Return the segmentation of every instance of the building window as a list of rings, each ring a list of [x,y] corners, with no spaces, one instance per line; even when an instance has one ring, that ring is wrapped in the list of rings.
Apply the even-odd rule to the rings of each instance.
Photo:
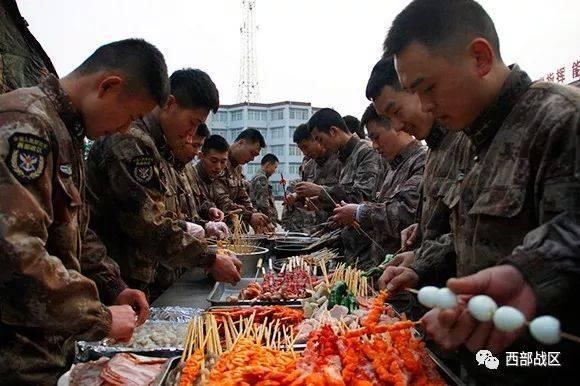
[[[234,142],[239,134],[241,133],[243,129],[242,128],[238,128],[236,129],[231,129],[230,133],[231,135],[230,140],[230,144]]]
[[[284,145],[273,145],[275,146],[271,146],[271,153],[272,153],[278,157],[282,157],[284,154]]]
[[[289,166],[289,174],[296,174],[296,175],[300,173],[300,169],[299,171],[301,164],[299,163],[290,163]]]
[[[294,132],[296,128],[296,126],[290,126],[289,129],[289,138],[290,142],[293,142],[293,138]]]
[[[250,109],[249,111],[248,109],[248,120],[262,121],[266,121],[267,119],[267,111],[258,110],[254,110]]]
[[[292,156],[302,156],[302,152],[300,150],[297,146],[298,145],[291,144],[293,145],[289,145],[289,155]]]
[[[308,110],[306,109],[290,108],[289,111],[289,115],[290,119],[303,120],[307,120],[308,118]]]
[[[275,109],[277,110],[273,110],[269,113],[271,113],[271,120],[280,120],[284,119],[284,109]]]
[[[260,169],[261,165],[257,163],[251,163],[246,166],[246,171],[248,175],[255,175]]]
[[[271,131],[271,138],[272,140],[279,139],[283,138],[283,132],[284,128],[282,127],[278,127],[276,128],[272,128]]]
[[[238,110],[234,111],[231,111],[230,114],[230,120],[233,121],[239,121],[243,119],[243,110]]]

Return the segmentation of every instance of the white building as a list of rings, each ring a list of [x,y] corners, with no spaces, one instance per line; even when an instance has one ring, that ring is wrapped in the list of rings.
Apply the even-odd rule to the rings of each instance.
[[[217,114],[211,114],[207,121],[208,126],[213,134],[221,135],[231,144],[243,129],[252,128],[259,130],[265,138],[267,146],[255,160],[244,167],[244,174],[248,180],[260,169],[261,158],[268,153],[274,153],[281,162],[276,173],[270,179],[275,195],[280,196],[284,193],[279,183],[282,172],[287,181],[299,178],[299,168],[303,156],[301,152],[292,140],[294,130],[298,125],[307,121],[318,108],[312,107],[310,103],[286,101],[272,104],[252,103],[243,103],[231,105],[221,105]]]

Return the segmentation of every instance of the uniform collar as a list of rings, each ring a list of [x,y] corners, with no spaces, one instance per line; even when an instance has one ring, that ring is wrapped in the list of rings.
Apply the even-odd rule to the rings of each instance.
[[[314,159],[318,166],[323,166],[329,158],[331,156],[328,154],[326,154],[318,158]]]
[[[510,73],[503,85],[496,101],[480,114],[470,127],[464,130],[465,133],[469,138],[478,151],[486,144],[492,140],[503,122],[519,99],[529,88],[532,82],[528,75],[517,66],[519,65],[515,64],[510,67]]]
[[[60,84],[59,79],[50,73],[39,85],[39,87],[44,94],[48,97],[53,104],[57,112],[72,136],[76,140],[82,143],[85,135],[85,128],[80,115],[74,107],[70,98]]]
[[[348,159],[353,152],[356,146],[360,141],[359,137],[353,135],[347,142],[338,152],[338,156],[339,160],[343,163]]]
[[[432,149],[436,149],[441,143],[447,134],[448,130],[436,123],[432,127],[432,128],[429,134],[425,139],[428,147]]]
[[[396,169],[398,167],[406,161],[420,149],[422,145],[416,140],[414,140],[406,146],[392,161],[389,161],[389,164],[392,169]]]
[[[183,169],[185,165],[178,160],[173,153],[170,148],[167,142],[166,138],[160,125],[159,119],[152,113],[151,113],[140,119],[143,125],[152,137],[159,152],[167,161],[179,170]]]
[[[199,162],[193,167],[195,167],[199,176],[202,180],[204,182],[208,184],[212,182],[214,179],[207,173],[203,167],[202,168],[201,162]]]

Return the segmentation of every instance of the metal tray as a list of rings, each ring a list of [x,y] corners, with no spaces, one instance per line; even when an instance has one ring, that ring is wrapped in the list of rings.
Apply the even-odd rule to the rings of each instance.
[[[235,286],[225,283],[217,282],[208,296],[207,301],[211,303],[214,306],[236,307],[243,305],[299,305],[301,299],[280,301],[270,301],[248,300],[240,300],[236,302],[230,302],[226,299],[231,296],[239,296],[240,292],[248,285],[253,282],[262,283],[262,278],[255,279],[253,278],[243,278]]]

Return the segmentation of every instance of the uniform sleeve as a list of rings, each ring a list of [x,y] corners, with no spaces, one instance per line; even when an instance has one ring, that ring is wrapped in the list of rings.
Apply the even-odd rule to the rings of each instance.
[[[400,239],[400,232],[408,226],[414,223],[416,218],[416,212],[420,197],[418,189],[421,182],[424,168],[422,163],[421,167],[417,167],[409,179],[404,182],[401,186],[382,203],[368,203],[362,204],[359,219],[361,226],[368,228],[373,228],[385,237],[396,239]]]
[[[110,258],[107,254],[106,248],[97,235],[88,227],[84,233],[82,244],[81,261],[81,272],[86,276],[93,280],[97,286],[101,300],[106,304],[113,304],[118,295],[128,287],[121,277],[119,267],[115,261]]]
[[[227,213],[238,209],[242,209],[242,220],[249,223],[252,215],[256,210],[253,206],[250,198],[243,186],[233,188],[236,197],[232,197],[230,188],[227,182],[224,178],[220,178],[214,181],[216,194],[221,205],[223,213]]]
[[[75,336],[84,339],[101,339],[107,335],[111,326],[111,314],[100,300],[95,283],[75,269],[65,267],[59,256],[53,256],[46,249],[50,227],[54,220],[52,203],[53,185],[51,175],[54,164],[50,141],[46,124],[33,117],[6,113],[0,116],[0,198],[0,258],[2,266],[0,273],[0,319],[4,325],[32,328]],[[11,142],[16,134],[23,134],[30,139],[36,138],[37,146],[46,146],[46,152],[36,154],[34,159],[23,160],[32,153],[18,152]],[[18,164],[21,160],[32,164]]]
[[[339,203],[344,200],[347,203],[361,203],[364,201],[371,201],[376,190],[378,180],[382,170],[382,167],[379,154],[369,148],[362,157],[357,167],[352,185],[347,186],[339,184],[324,187],[335,202]],[[334,205],[327,194],[321,193],[320,198],[321,202],[325,209],[332,210]]]
[[[456,276],[456,258],[452,232],[441,235],[435,239],[429,239],[423,240],[420,247],[415,250],[415,260],[412,267],[419,277],[419,282],[418,287],[429,285],[439,286],[445,286],[447,279]]]
[[[139,161],[144,154],[152,154],[152,150],[147,148],[136,138],[126,137],[111,145],[110,151],[105,151],[105,167],[112,196],[118,205],[117,218],[122,230],[134,240],[138,241],[140,248],[148,251],[149,256],[162,257],[165,264],[171,267],[178,267],[191,268],[201,266],[211,266],[216,256],[208,253],[206,241],[197,239],[186,232],[186,223],[177,218],[176,214],[168,210],[164,205],[161,179],[158,165],[152,165],[152,174],[145,173],[137,180],[135,171],[136,157]]]
[[[512,255],[503,260],[502,264],[510,264],[514,266],[521,272],[536,294],[538,314],[549,313],[562,313],[567,297],[578,293],[580,280],[580,215],[567,212],[557,216],[550,221],[531,232],[525,237],[523,244],[515,249]]]

